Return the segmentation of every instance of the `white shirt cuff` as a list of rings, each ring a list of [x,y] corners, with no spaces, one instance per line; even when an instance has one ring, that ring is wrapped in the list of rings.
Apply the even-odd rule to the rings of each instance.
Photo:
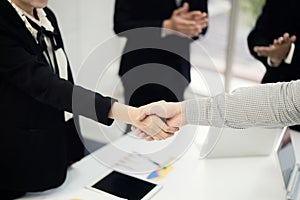
[[[295,48],[295,44],[293,43],[292,42],[290,50],[288,54],[288,55],[284,61],[285,63],[290,64],[291,64],[294,52]]]
[[[286,58],[285,60],[284,58],[284,62],[287,64],[291,64],[295,48],[295,44],[293,43],[292,42],[290,50]],[[281,64],[274,65],[271,61],[270,57],[268,57],[267,60],[268,65],[272,67],[277,67]]]

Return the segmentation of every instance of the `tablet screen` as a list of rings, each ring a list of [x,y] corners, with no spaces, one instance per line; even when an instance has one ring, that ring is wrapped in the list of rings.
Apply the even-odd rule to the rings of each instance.
[[[113,171],[93,185],[91,187],[105,192],[113,195],[119,197],[131,200],[139,200],[143,198],[145,196],[156,186],[156,184],[145,181],[116,171]]]

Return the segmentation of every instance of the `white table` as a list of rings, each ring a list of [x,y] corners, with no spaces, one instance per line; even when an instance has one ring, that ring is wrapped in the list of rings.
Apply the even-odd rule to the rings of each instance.
[[[199,160],[199,149],[193,142],[189,147],[182,157],[173,164],[173,170],[160,183],[164,187],[151,199],[155,200],[176,199],[187,199],[191,200],[195,199],[216,200],[270,200],[284,200],[284,190],[282,186],[280,173],[273,154],[269,156],[263,157],[231,158],[211,159]],[[74,164],[68,171],[67,178],[63,185],[55,189],[40,193],[34,194],[29,194],[21,199],[60,199],[64,200],[69,199],[91,200],[96,199],[105,199],[105,197],[99,193],[86,189],[85,186],[95,180],[100,175],[108,169],[93,157],[94,153]],[[116,142],[121,146],[128,147],[132,145],[138,146],[137,143],[141,141],[125,135]],[[186,127],[180,135],[188,134],[189,127]],[[100,148],[95,154],[101,154],[104,150]],[[197,130],[202,132],[208,129],[204,127]],[[147,174],[141,174],[138,176],[146,177]],[[141,142],[141,148],[145,144]],[[300,136],[296,140],[300,141]],[[299,151],[299,145],[297,147]]]

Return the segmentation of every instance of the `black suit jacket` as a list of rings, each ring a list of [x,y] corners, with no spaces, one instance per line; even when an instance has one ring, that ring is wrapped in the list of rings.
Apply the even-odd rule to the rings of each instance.
[[[288,0],[284,1],[276,0],[267,0],[263,8],[262,12],[257,21],[255,26],[251,32],[248,37],[248,43],[249,49],[252,55],[263,63],[267,70],[265,75],[262,81],[263,83],[283,81],[288,81],[295,80],[300,78],[300,35],[300,22],[299,24],[300,16],[299,10],[300,2],[297,0]],[[295,50],[291,65],[282,62],[279,67],[274,68],[269,66],[267,62],[267,58],[263,57],[259,57],[253,50],[253,46],[268,46],[273,43],[273,40],[283,35],[286,31],[292,35],[294,34],[297,36],[297,40],[295,43]]]
[[[1,159],[0,170],[1,183],[0,184],[0,190],[23,191],[37,191],[51,188],[60,185],[65,179],[67,164],[67,142],[68,132],[73,125],[64,122],[63,111],[68,111],[91,118],[105,124],[110,124],[113,122],[107,118],[111,105],[114,100],[107,98],[78,86],[73,85],[70,67],[68,68],[69,74],[69,81],[60,79],[51,69],[46,60],[40,47],[27,29],[24,23],[7,0],[0,0],[0,109],[1,113],[0,118],[0,133],[1,137],[0,144]],[[48,8],[44,8],[48,18],[54,27],[57,34],[56,41],[59,46],[63,47],[62,41],[55,16]]]
[[[160,29],[164,20],[170,18],[174,10],[178,8],[176,5],[175,0],[153,0],[149,1],[133,0],[116,0],[115,6],[114,23],[114,31],[120,36],[124,36],[128,39],[122,55],[119,73],[121,77],[127,72],[136,67],[146,64],[153,63],[162,64],[176,70],[178,72],[185,78],[187,83],[183,83],[185,88],[190,80],[190,56],[189,45],[193,40],[198,38],[189,39],[173,35],[162,37],[162,33]],[[188,2],[190,6],[190,11],[199,10],[207,13],[207,0],[183,0],[183,2]],[[155,67],[151,65],[146,66],[153,68],[153,73],[157,76],[162,76],[161,79],[165,79],[168,74],[167,72],[162,74],[158,71],[155,74]],[[135,76],[144,77],[151,76],[145,69],[145,73],[140,73]],[[122,79],[125,87],[125,94],[127,87],[130,83],[124,83],[124,79]],[[147,90],[142,96],[146,99]],[[173,79],[174,83],[179,82],[176,78]],[[154,90],[153,95],[159,95]],[[201,33],[205,35],[206,29]],[[146,28],[144,30],[138,28]]]

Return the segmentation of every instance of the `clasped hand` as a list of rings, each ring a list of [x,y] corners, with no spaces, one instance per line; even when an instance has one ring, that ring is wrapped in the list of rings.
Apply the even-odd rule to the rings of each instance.
[[[182,126],[186,124],[184,112],[185,102],[173,103],[168,103],[164,101],[160,101],[153,103],[138,108],[138,114],[136,118],[137,122],[144,124],[148,124],[148,126],[141,126],[133,124],[132,129],[138,137],[148,140],[148,141],[165,139],[171,136],[173,136],[174,132],[178,131],[180,126]]]

